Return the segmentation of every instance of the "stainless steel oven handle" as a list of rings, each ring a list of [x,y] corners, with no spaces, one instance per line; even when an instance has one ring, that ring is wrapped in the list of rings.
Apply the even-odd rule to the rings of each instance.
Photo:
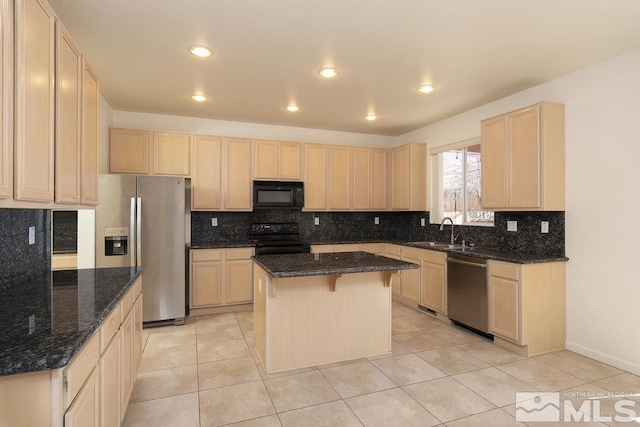
[[[447,258],[447,262],[449,262],[466,265],[481,268],[486,268],[486,264],[484,263],[476,263],[465,261],[455,259],[451,258]]]

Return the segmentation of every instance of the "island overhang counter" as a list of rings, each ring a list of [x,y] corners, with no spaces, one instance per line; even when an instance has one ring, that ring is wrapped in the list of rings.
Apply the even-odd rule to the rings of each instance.
[[[417,269],[419,265],[363,252],[348,252],[344,253],[261,255],[253,256],[255,349],[266,372],[271,373],[391,353],[391,311],[392,303],[390,283],[393,274],[398,274],[400,270]]]

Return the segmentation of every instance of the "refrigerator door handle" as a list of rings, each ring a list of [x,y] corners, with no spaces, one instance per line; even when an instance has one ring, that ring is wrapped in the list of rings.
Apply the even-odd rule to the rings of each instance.
[[[136,266],[142,266],[142,242],[141,238],[142,232],[141,222],[142,212],[141,208],[142,198],[137,197],[136,216]]]
[[[131,258],[132,262],[131,266],[137,266],[137,232],[136,225],[137,227],[136,216],[136,198],[132,197],[130,200],[130,219],[129,236],[130,240],[129,243],[129,247],[132,252]]]

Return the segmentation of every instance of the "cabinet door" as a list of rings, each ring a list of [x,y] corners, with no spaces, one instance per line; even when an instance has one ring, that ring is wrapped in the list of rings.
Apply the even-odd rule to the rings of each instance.
[[[99,186],[98,153],[98,115],[99,93],[99,82],[97,76],[85,60],[83,66],[82,91],[82,123],[81,146],[81,203],[87,205],[97,205],[99,200],[98,190]]]
[[[417,304],[420,303],[421,273],[420,268],[416,269],[410,270],[404,270],[401,272],[402,278],[402,284],[401,295]],[[421,250],[414,248],[402,247],[402,255],[401,259],[404,261],[416,264],[419,266],[421,265]]]
[[[56,29],[56,103],[55,120],[56,124],[55,157],[55,202],[60,203],[69,203],[76,204],[80,202],[81,157],[81,101],[82,57],[80,52],[62,25],[58,22]]]
[[[12,79],[13,73],[13,40],[12,36],[13,32],[13,9],[11,0],[1,0],[0,6],[0,98],[0,199],[12,197],[13,191],[12,181],[13,175],[12,165],[13,153],[13,83]]]
[[[111,129],[110,138],[110,173],[124,173],[145,174],[149,174],[149,132],[144,130],[120,129]]]
[[[446,315],[446,290],[445,267],[444,265],[425,261],[422,262],[422,288],[421,303],[425,306]]]
[[[371,183],[372,179],[372,175],[371,150],[367,148],[354,147],[353,152],[353,180],[354,184],[353,197],[353,208],[357,210],[366,210],[372,207],[371,198],[372,200],[372,187]]]
[[[225,143],[226,161],[224,165],[225,169],[225,201],[224,206],[226,210],[252,210],[252,186],[251,173],[252,147],[251,140],[247,139],[233,138],[226,138]]]
[[[192,262],[191,266],[190,287],[190,308],[198,308],[219,305],[222,303],[221,287],[221,260],[209,261]]]
[[[253,293],[252,262],[250,259],[227,259],[225,265],[226,304],[249,303],[253,302]]]
[[[121,418],[120,411],[120,381],[121,375],[120,371],[121,355],[121,340],[120,331],[118,331],[102,354],[99,364],[100,373],[101,405],[101,427],[119,427]]]
[[[131,309],[121,325],[121,355],[120,362],[121,366],[120,385],[120,412],[121,422],[124,417],[135,379],[135,369],[133,361],[133,337],[134,333],[133,316]]]
[[[257,179],[278,179],[278,159],[279,155],[278,151],[278,141],[255,140],[255,147],[254,177]]]
[[[482,203],[483,208],[488,209],[506,208],[508,205],[508,156],[507,115],[504,115],[487,120],[481,122],[481,156],[482,162],[481,169]]]
[[[338,146],[329,146],[329,209],[336,210],[347,210],[352,208],[352,186],[353,164],[353,151],[352,147]]]
[[[193,149],[192,198],[192,209],[196,210],[221,209],[221,162],[222,142],[221,138],[212,136],[202,136],[196,135],[192,137]]]
[[[15,91],[15,143],[14,158],[15,200],[54,201],[54,99],[55,83],[54,79],[55,61],[55,15],[47,4],[38,0],[16,0],[16,34],[15,68],[16,72]]]
[[[99,369],[95,368],[89,376],[72,404],[65,414],[64,419],[64,427],[71,427],[100,426],[100,392]]]
[[[391,209],[408,210],[410,206],[410,147],[407,145],[396,148],[391,151]]]
[[[325,210],[327,206],[327,146],[318,144],[305,144],[305,210]]]
[[[153,132],[153,173],[161,175],[169,175],[188,176],[190,172],[190,139],[189,134]]]
[[[133,352],[132,352],[134,371],[134,378],[137,374],[138,368],[141,360],[142,352],[142,333],[143,319],[142,315],[143,301],[143,296],[144,295],[140,294],[135,302],[132,310],[133,312],[133,328],[134,332],[133,337]]]
[[[302,144],[295,142],[279,142],[279,178],[289,180],[302,180],[302,158],[301,154],[302,150]]]
[[[377,210],[385,210],[387,207],[387,150],[383,149],[371,149],[370,194],[370,208]]]
[[[496,335],[516,341],[520,340],[519,327],[519,282],[515,280],[493,276],[489,276],[489,331]]]
[[[541,168],[540,161],[541,150],[540,143],[540,105],[535,105],[509,114],[509,158],[510,162],[509,169],[510,180],[509,191],[509,207],[516,208],[537,208],[541,206],[540,199],[540,172]]]

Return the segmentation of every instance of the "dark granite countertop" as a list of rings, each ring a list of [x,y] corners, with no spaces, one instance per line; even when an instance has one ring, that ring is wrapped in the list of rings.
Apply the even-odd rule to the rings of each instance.
[[[359,251],[361,252],[354,252],[331,253],[317,254],[293,254],[263,255],[253,256],[254,261],[264,268],[267,273],[276,278],[328,275],[400,270],[417,269],[419,265]]]
[[[191,243],[186,245],[188,249],[214,249],[233,248],[254,247],[255,243],[248,241],[219,241],[221,242],[199,243]]]
[[[87,269],[55,271],[19,284],[13,284],[5,288],[0,313],[0,376],[55,369],[64,367],[99,326],[143,270],[139,266],[119,268]]]

